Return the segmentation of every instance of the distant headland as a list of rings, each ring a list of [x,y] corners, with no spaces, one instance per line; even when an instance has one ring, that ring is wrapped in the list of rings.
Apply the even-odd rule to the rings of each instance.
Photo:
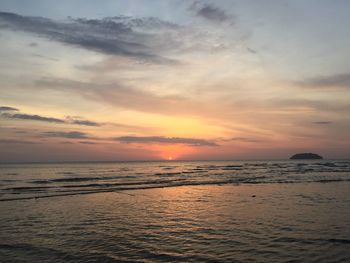
[[[301,159],[323,159],[323,157],[317,154],[311,153],[297,153],[290,157],[290,159],[296,160]]]

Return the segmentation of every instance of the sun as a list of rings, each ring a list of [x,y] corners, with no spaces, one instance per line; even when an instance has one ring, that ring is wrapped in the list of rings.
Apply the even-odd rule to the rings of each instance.
[[[184,156],[190,152],[191,152],[191,148],[187,147],[185,145],[169,144],[167,145],[161,145],[156,148],[159,152],[159,158],[163,160],[172,161],[177,161],[182,159],[183,157]]]

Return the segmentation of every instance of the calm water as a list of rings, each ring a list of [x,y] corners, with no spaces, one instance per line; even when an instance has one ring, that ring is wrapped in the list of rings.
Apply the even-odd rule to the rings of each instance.
[[[111,262],[130,261],[150,262],[154,261],[241,262],[350,262],[350,161],[316,161],[203,162],[159,162],[48,164],[0,164],[0,262]]]

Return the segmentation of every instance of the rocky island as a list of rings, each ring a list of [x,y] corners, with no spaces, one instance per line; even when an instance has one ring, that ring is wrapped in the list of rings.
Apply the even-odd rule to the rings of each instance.
[[[290,157],[290,159],[294,160],[305,159],[323,159],[323,157],[317,154],[311,153],[300,153],[296,154]]]

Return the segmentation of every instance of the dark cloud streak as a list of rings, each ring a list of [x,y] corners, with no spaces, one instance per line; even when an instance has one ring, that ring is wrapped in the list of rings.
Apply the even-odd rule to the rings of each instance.
[[[42,133],[43,136],[50,137],[66,138],[71,139],[87,139],[90,137],[85,133],[77,131],[71,131],[67,132],[59,131],[48,131],[50,132],[46,132]]]
[[[15,111],[20,111],[16,108],[15,108],[7,106],[0,106],[0,112]]]
[[[89,126],[98,127],[102,125],[102,124],[92,121],[84,119],[80,119],[79,117],[75,117],[67,116],[66,118],[68,123],[79,125],[85,126]]]
[[[254,143],[258,143],[262,142],[261,140],[249,138],[241,137],[235,137],[230,139],[232,140],[230,141],[238,141],[243,142]]]
[[[122,137],[118,137],[114,138],[114,140],[125,143],[155,143],[176,144],[185,144],[193,146],[218,146],[215,142],[207,140],[201,139],[187,138],[173,137],[151,136],[146,137],[128,136],[120,136]]]
[[[37,142],[27,141],[23,140],[11,139],[0,139],[0,144],[37,144]]]
[[[95,142],[85,141],[79,141],[80,144],[92,145],[97,144]]]
[[[102,125],[96,122],[85,120],[75,120],[71,122],[73,123],[72,124],[82,125],[87,126],[100,126]]]
[[[19,111],[18,109],[10,107],[3,106],[1,107],[0,108],[0,116],[10,119],[24,120],[39,121],[52,123],[63,124],[71,124],[85,126],[89,126],[98,127],[102,125],[100,123],[84,119],[81,119],[68,116],[66,119],[62,119],[37,115],[28,114],[22,113],[10,113],[7,111]],[[2,113],[1,114],[2,111],[6,111]]]
[[[12,13],[4,12],[0,12],[0,28],[12,30],[18,30],[35,34],[39,36],[43,37],[63,43],[111,55],[119,55],[161,64],[169,64],[177,63],[175,60],[163,57],[158,54],[157,50],[153,50],[151,45],[154,35],[138,32],[133,29],[129,17],[117,17],[98,19],[86,19],[82,18],[76,19],[71,18],[65,22],[56,21],[51,19],[40,17],[24,16]],[[139,23],[147,23],[147,20],[140,20]],[[162,24],[166,27],[166,22]],[[158,25],[163,21],[159,21]]]
[[[60,124],[65,123],[65,121],[61,119],[49,117],[40,116],[40,115],[21,114],[20,113],[16,114],[15,114],[3,113],[2,116],[11,119],[30,120],[47,122]]]
[[[316,121],[312,123],[314,124],[323,125],[328,125],[333,123],[330,121]]]

